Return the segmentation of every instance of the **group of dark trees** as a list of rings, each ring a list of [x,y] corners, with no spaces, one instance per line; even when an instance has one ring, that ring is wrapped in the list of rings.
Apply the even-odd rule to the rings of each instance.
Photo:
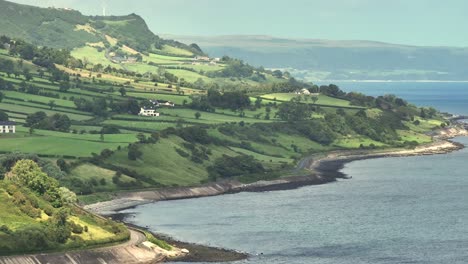
[[[246,78],[251,76],[254,72],[255,68],[243,62],[242,60],[232,59],[228,57],[223,57],[223,62],[227,64],[226,65],[223,70],[219,71],[206,73],[207,76],[211,77],[215,77],[232,78],[230,77],[239,78]]]
[[[120,101],[113,101],[110,105],[111,110],[116,113],[129,113],[135,115],[139,113],[140,111],[140,104],[136,99],[130,98],[129,99]]]
[[[97,116],[105,116],[108,114],[107,110],[108,104],[107,100],[104,98],[93,98],[92,100],[83,98],[77,98],[73,101],[78,110],[84,111],[86,112],[90,112]]]
[[[9,45],[9,53],[12,55],[17,55],[21,58],[25,60],[30,60],[35,64],[47,68],[55,68],[54,64],[60,64],[65,65],[67,61],[71,58],[70,51],[65,49],[56,49],[45,47],[38,47],[21,40],[16,39],[16,40],[11,39],[5,36],[0,36],[0,45]]]
[[[276,113],[276,116],[285,121],[300,121],[310,119],[313,111],[315,110],[315,107],[312,105],[299,102],[295,100],[293,100],[289,102],[285,102],[279,105],[278,110]]]
[[[216,160],[213,165],[208,167],[207,170],[212,180],[215,180],[219,178],[230,178],[243,175],[262,174],[266,172],[266,170],[261,163],[257,161],[251,157],[246,155],[241,155],[233,157],[225,155],[224,155]]]
[[[26,119],[25,126],[34,129],[39,129],[57,131],[66,132],[70,131],[71,121],[67,115],[63,114],[55,114],[51,116],[47,116],[45,112],[40,111],[35,113],[28,115]]]
[[[249,96],[245,92],[239,91],[230,91],[222,93],[219,91],[214,89],[210,89],[207,94],[208,95],[194,96],[192,97],[192,101],[189,106],[193,109],[208,112],[214,112],[216,107],[233,110],[246,109],[251,106],[251,101]]]
[[[7,113],[1,110],[0,111],[0,121],[9,121],[9,117]],[[1,100],[0,98],[0,103],[1,101]],[[1,98],[1,94],[0,97]]]

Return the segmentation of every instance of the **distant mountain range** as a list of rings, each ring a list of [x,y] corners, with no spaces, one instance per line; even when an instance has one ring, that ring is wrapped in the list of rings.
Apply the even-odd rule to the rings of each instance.
[[[227,55],[240,58],[256,66],[264,66],[270,68],[288,69],[297,77],[309,80],[429,80],[468,80],[468,48],[442,47],[425,47],[401,45],[368,41],[341,41],[310,39],[293,39],[277,38],[269,36],[252,36],[240,35],[209,37],[164,35],[163,37],[174,39],[186,43],[197,43],[204,51],[213,56],[220,56]]]

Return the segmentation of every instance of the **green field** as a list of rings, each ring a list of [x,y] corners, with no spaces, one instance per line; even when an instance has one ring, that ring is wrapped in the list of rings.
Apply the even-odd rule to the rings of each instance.
[[[74,49],[71,53],[73,57],[83,60],[85,60],[93,64],[112,65],[112,67],[116,67],[120,68],[121,67],[117,64],[113,63],[107,59],[105,55],[105,51],[99,52],[96,48],[88,46],[78,48]]]
[[[179,77],[180,78],[182,78],[189,82],[193,83],[197,81],[198,79],[202,79],[205,83],[212,83],[213,81],[212,79],[205,76],[191,71],[179,69],[167,69],[167,71]]]
[[[39,105],[35,105],[31,103],[13,102],[14,103],[19,103],[17,104],[13,104],[5,103],[9,101],[5,99],[5,102],[0,103],[0,110],[2,110],[6,112],[14,112],[24,114],[31,114],[39,111],[43,111],[44,112],[48,115],[52,115],[58,113],[63,113],[62,111],[56,110],[48,110],[46,106]],[[79,121],[86,120],[87,120],[93,117],[89,115],[84,115],[71,113],[67,113],[70,119]],[[39,106],[40,108],[36,107]]]
[[[319,94],[321,95],[317,95],[318,99],[315,104],[322,105],[332,106],[343,107],[347,107],[351,106],[349,101],[344,100],[327,96],[325,95]],[[294,98],[298,98],[298,95],[293,93],[274,93],[270,94],[262,95],[261,97],[269,100],[278,101],[289,101]],[[313,104],[313,102],[311,98],[311,96],[307,96],[301,95],[301,101],[305,103]]]
[[[193,56],[193,53],[187,50],[171,46],[167,45],[164,45],[162,49],[163,52],[180,56]]]
[[[19,126],[14,137],[0,137],[0,152],[13,152],[34,153],[43,155],[87,157],[92,153],[99,153],[104,149],[117,149],[118,146],[125,146],[133,142],[137,141],[135,134],[127,134],[105,135],[102,141],[99,134],[94,135],[88,134],[83,135],[41,130],[35,130],[31,136],[29,133],[29,129]]]

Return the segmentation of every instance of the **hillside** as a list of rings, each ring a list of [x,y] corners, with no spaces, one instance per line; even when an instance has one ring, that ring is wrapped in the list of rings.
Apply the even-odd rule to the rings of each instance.
[[[83,15],[79,12],[74,10],[50,8],[42,8],[14,3],[3,0],[0,0],[0,35],[5,35],[14,38],[18,38],[39,46],[45,46],[57,48],[66,48],[71,49],[84,46],[88,43],[108,43],[110,38],[115,39],[141,52],[145,51],[162,49],[166,45],[170,47],[179,48],[192,53],[200,53],[202,52],[184,44],[173,41],[161,39],[150,31],[142,18],[136,15],[103,17],[95,16],[92,17]]]
[[[229,36],[209,37],[164,35],[168,37],[187,43],[196,42],[211,56],[222,56],[226,54],[239,58],[244,59],[257,66],[262,65],[269,68],[277,68],[288,69],[294,76],[311,81],[326,80],[466,80],[467,71],[465,66],[468,61],[468,48],[436,47],[427,47],[409,46],[367,41],[342,41],[277,38],[268,36]]]
[[[76,195],[65,188],[59,186],[57,180],[50,176],[60,177],[61,173],[59,169],[46,160],[42,160],[33,155],[21,155],[13,154],[0,157],[0,170],[8,172],[0,177],[0,255],[4,255],[35,252],[40,251],[55,251],[67,249],[78,249],[128,240],[129,233],[125,226],[113,222],[109,220],[99,218],[75,206]]]
[[[16,134],[0,134],[0,153],[18,152],[36,154],[55,163],[66,176],[58,179],[60,183],[81,195],[82,202],[105,198],[117,191],[176,186],[192,186],[207,182],[230,179],[246,182],[309,173],[294,169],[296,162],[306,155],[330,150],[411,147],[432,141],[425,133],[448,124],[443,116],[432,108],[418,108],[394,96],[369,97],[361,94],[343,92],[336,85],[318,86],[289,79],[280,72],[274,72],[276,82],[262,83],[259,90],[252,86],[222,86],[229,78],[205,77],[214,83],[193,85],[188,82],[181,86],[179,82],[161,82],[160,78],[170,78],[169,69],[146,76],[124,71],[91,67],[72,68],[70,62],[76,59],[60,50],[29,47],[27,43],[16,42],[9,50],[0,49],[0,118],[17,122]],[[252,68],[230,58],[223,67],[230,69],[230,74],[240,74]],[[139,115],[142,107],[152,107],[160,115],[151,117]],[[174,104],[154,106],[155,100],[162,103],[170,101]],[[45,53],[57,63],[42,59]],[[29,60],[21,59],[25,55],[31,55]],[[244,77],[234,82],[247,82]],[[32,48],[32,55],[23,51]],[[8,38],[0,38],[10,43]]]

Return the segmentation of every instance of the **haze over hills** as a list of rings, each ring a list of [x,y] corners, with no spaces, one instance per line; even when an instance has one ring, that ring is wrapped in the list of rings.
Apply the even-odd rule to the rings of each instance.
[[[227,55],[243,59],[256,66],[262,65],[269,68],[288,68],[297,77],[312,81],[317,80],[467,80],[468,48],[438,47],[426,47],[402,45],[368,41],[345,41],[310,39],[293,39],[277,38],[269,36],[257,36],[239,35],[210,37],[204,36],[185,36],[163,35],[167,38],[172,38],[185,43],[197,42],[204,51],[213,56],[220,56]]]
[[[57,48],[67,48],[71,49],[83,46],[90,43],[104,43],[108,42],[109,36],[118,40],[121,44],[126,45],[140,52],[156,49],[163,51],[164,45],[184,49],[193,53],[201,53],[201,51],[180,43],[168,40],[161,39],[150,31],[146,23],[140,16],[133,14],[122,16],[86,16],[75,10],[60,8],[43,8],[13,3],[8,1],[0,0],[0,35],[5,35],[14,38],[22,39],[35,45]]]

